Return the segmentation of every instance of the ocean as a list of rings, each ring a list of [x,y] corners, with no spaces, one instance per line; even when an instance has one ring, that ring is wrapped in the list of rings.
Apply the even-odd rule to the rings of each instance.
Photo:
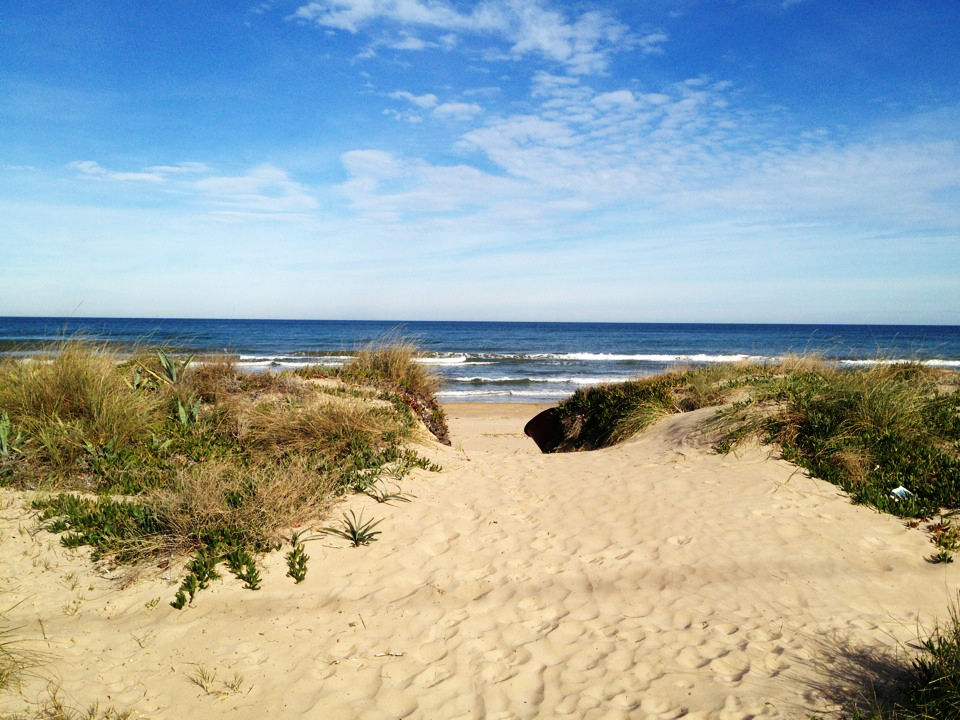
[[[0,317],[0,355],[26,355],[43,350],[64,337],[80,337],[124,352],[136,347],[165,346],[197,354],[228,353],[237,357],[238,365],[250,371],[291,369],[312,363],[341,364],[360,347],[393,336],[413,340],[423,349],[423,359],[443,378],[440,401],[523,402],[555,402],[584,386],[650,375],[678,366],[747,360],[772,361],[787,354],[819,354],[840,364],[853,366],[895,361],[919,361],[933,366],[960,369],[960,326],[581,323],[268,320]]]

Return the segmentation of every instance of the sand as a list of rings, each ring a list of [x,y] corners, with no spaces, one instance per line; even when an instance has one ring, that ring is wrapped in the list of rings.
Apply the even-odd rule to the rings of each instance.
[[[47,655],[39,675],[24,682],[21,695],[0,695],[0,711],[22,710],[59,686],[61,699],[79,708],[94,702],[153,718],[806,718],[833,710],[847,683],[867,679],[866,667],[898,652],[945,611],[957,593],[960,566],[925,563],[933,549],[923,531],[850,502],[831,486],[772,456],[769,448],[749,447],[727,456],[714,455],[698,428],[708,410],[668,418],[628,444],[596,452],[544,456],[522,433],[523,423],[540,409],[529,405],[448,405],[454,448],[433,445],[424,451],[444,466],[442,473],[419,471],[403,482],[414,502],[385,506],[363,496],[349,496],[342,506],[383,518],[381,541],[359,549],[328,536],[308,543],[309,574],[300,586],[288,579],[282,552],[264,559],[263,590],[252,592],[233,579],[215,583],[182,612],[168,606],[180,581],[177,567],[124,588],[93,570],[85,552],[64,550],[22,510],[20,495],[7,491],[0,496],[0,600],[19,636]]]

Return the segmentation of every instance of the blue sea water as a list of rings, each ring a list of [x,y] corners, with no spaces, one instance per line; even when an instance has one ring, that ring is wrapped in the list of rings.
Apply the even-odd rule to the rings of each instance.
[[[65,337],[78,336],[125,351],[140,346],[167,346],[199,354],[224,352],[237,356],[239,365],[252,371],[291,368],[314,363],[339,364],[364,345],[393,335],[415,340],[423,350],[422,362],[431,365],[444,380],[439,396],[442,401],[551,402],[567,396],[582,386],[654,374],[676,366],[745,360],[772,361],[786,354],[819,354],[843,364],[854,365],[914,359],[938,367],[960,368],[960,326],[582,323],[352,321],[0,317],[0,355],[33,354]]]

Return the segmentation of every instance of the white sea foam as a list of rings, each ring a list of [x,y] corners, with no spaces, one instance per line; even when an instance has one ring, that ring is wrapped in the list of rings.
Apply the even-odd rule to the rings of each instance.
[[[421,364],[430,365],[453,365],[462,364],[467,362],[467,358],[464,354],[457,356],[427,356],[414,358],[414,361]]]
[[[440,398],[446,397],[448,398],[489,397],[520,397],[551,398],[562,398],[569,394],[562,391],[540,390],[513,390],[503,388],[499,389],[469,390],[441,390],[435,394]]]
[[[841,365],[860,366],[870,366],[899,364],[918,363],[925,366],[934,367],[956,367],[960,368],[960,360],[934,359],[923,360],[919,361],[905,358],[896,358],[894,359],[845,359],[839,361]]]
[[[447,378],[447,382],[466,383],[489,383],[493,384],[522,383],[552,383],[576,385],[593,385],[614,382],[620,382],[628,379],[626,376],[558,376],[554,377],[506,376],[487,377],[483,376],[475,376],[456,378]]]

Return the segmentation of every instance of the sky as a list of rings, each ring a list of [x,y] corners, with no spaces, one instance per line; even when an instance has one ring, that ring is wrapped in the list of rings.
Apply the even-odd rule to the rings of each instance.
[[[266,2],[39,1],[0,3],[0,315],[450,320],[960,324],[960,4],[954,0],[645,0],[562,2],[555,0],[302,0]]]

